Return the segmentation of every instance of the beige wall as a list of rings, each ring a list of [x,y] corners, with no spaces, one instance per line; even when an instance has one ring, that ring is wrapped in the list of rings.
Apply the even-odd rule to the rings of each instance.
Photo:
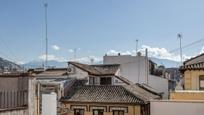
[[[92,111],[91,113],[89,109],[89,108],[91,105],[94,106],[106,106],[107,108],[107,112],[104,112],[104,115],[113,115],[113,113],[111,112],[109,112],[109,106],[125,107],[129,108],[128,109],[128,112],[124,114],[127,115],[141,115],[140,106],[141,105],[125,105],[119,104],[121,105],[115,104],[108,104],[110,105],[104,104],[78,104],[81,105],[87,105],[88,110],[86,112],[85,110],[85,115],[93,115]],[[76,104],[67,104],[63,105],[66,106],[64,107],[70,109],[70,106],[73,105],[78,105]],[[74,111],[71,111],[71,112],[64,114],[61,115],[74,115]]]
[[[204,100],[204,91],[178,91],[176,92],[171,92],[170,95],[170,99],[173,100]]]
[[[204,75],[204,71],[202,70],[186,70],[184,73],[184,86],[185,90],[199,90],[199,77],[200,75]]]

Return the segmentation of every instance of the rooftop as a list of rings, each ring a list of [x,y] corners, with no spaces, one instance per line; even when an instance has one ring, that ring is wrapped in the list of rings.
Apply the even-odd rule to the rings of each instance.
[[[68,63],[77,67],[87,72],[91,75],[101,76],[110,75],[115,75],[115,74],[117,71],[119,67],[119,64],[109,64],[93,65],[89,65],[76,62],[68,62]]]
[[[51,68],[53,69],[48,69],[36,75],[36,77],[52,77],[59,76],[63,76],[67,75],[67,68]]]
[[[144,101],[137,97],[133,94],[127,90],[122,86],[112,86],[92,85],[88,85],[78,88],[75,92],[70,98],[65,99],[62,101],[71,102],[84,102],[101,103],[129,103],[140,104],[144,104]]]

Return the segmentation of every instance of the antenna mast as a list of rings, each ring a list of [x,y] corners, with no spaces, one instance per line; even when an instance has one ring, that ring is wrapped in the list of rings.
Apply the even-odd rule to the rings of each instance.
[[[138,48],[138,44],[139,40],[137,38],[136,41],[136,55],[137,57]]]
[[[177,36],[180,41],[180,62],[181,60],[180,64],[181,62],[180,66],[182,66],[182,56],[183,58],[182,53],[182,42],[181,44],[182,40],[182,34],[180,32]]]
[[[46,68],[48,65],[48,43],[47,30],[47,11],[48,3],[46,3],[44,4],[45,10],[45,31],[46,31],[45,35],[46,39],[45,38],[46,42],[46,53],[45,66]]]

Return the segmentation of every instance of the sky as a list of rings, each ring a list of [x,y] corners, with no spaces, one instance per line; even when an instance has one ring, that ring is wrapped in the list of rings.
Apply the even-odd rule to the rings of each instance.
[[[182,44],[183,46],[204,38],[204,6],[204,0],[46,0],[0,0],[0,56],[15,62],[18,63],[25,63],[34,60],[45,59],[45,14],[44,3],[48,2],[48,39],[49,59],[52,60],[64,61],[73,59],[74,55],[73,51],[76,49],[76,55],[79,60],[86,60],[90,58],[94,58],[97,60],[101,60],[102,56],[106,54],[113,55],[118,53],[127,54],[135,54],[136,39],[139,39],[138,48],[141,52],[144,48],[148,48],[151,56],[175,60],[179,61],[179,51],[169,52],[179,47],[179,41],[177,38],[177,33],[182,33]],[[204,51],[204,41],[183,49],[183,58],[189,58],[198,54]]]

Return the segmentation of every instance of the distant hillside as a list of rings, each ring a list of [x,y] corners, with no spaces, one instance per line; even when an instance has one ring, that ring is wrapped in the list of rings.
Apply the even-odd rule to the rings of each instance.
[[[0,71],[5,71],[18,70],[22,70],[23,68],[19,65],[7,60],[0,57]]]
[[[44,61],[39,61],[41,60],[35,61],[37,60],[29,62],[21,65],[23,66],[23,67],[28,69],[31,68],[36,68],[43,67],[43,65]],[[51,67],[56,67],[60,68],[63,67],[67,67],[67,62],[62,62],[51,60],[52,61],[48,61],[48,65]]]
[[[151,58],[151,60],[155,62],[156,63],[158,64],[156,65],[163,65],[168,68],[173,67],[178,67],[179,62],[178,64],[178,62],[166,59]],[[44,62],[39,60],[35,61],[32,61],[24,64],[21,66],[28,69],[29,68],[37,68],[42,67]],[[51,60],[53,61],[48,61],[48,65],[54,67],[67,67],[67,62],[62,62]],[[101,64],[104,62],[102,61],[98,61],[98,62],[93,63],[95,64]],[[85,63],[87,62],[83,62],[81,63]]]
[[[165,59],[160,59],[151,57],[150,59],[154,62],[158,64],[156,65],[164,65],[166,68],[177,67],[179,66],[179,62],[171,60]]]

